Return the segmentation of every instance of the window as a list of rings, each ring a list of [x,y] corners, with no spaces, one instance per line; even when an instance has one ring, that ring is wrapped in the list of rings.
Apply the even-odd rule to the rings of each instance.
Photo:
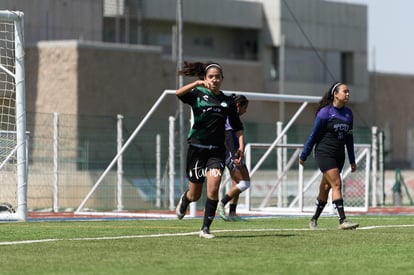
[[[271,57],[270,72],[269,72],[271,81],[272,80],[278,80],[279,78],[279,47],[274,47],[272,48]]]
[[[353,59],[353,53],[351,52],[342,52],[341,55],[341,77],[342,81],[351,84],[353,84],[354,80],[353,73],[353,68],[354,64]]]
[[[193,39],[193,45],[197,46],[198,47],[209,48],[213,48],[214,46],[214,42],[212,38],[208,37],[197,37]]]
[[[164,54],[173,52],[172,51],[172,35],[168,33],[158,33],[156,37],[156,45],[162,46]]]

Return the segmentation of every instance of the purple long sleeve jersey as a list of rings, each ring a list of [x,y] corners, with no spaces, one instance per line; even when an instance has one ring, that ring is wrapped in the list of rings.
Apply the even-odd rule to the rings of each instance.
[[[348,107],[337,108],[332,105],[328,105],[319,110],[315,119],[312,131],[304,146],[304,148],[300,156],[301,160],[305,161],[308,156],[311,152],[313,147],[315,146],[315,152],[321,156],[334,157],[340,155],[344,155],[345,147],[346,145],[349,161],[351,164],[355,163],[354,144],[352,131],[353,127],[353,113]]]

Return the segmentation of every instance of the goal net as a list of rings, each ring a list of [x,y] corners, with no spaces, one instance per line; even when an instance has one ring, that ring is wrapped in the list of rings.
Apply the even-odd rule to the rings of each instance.
[[[27,153],[26,130],[25,105],[24,49],[23,31],[24,25],[22,12],[8,11],[0,11],[0,220],[16,220],[25,221],[27,216]]]

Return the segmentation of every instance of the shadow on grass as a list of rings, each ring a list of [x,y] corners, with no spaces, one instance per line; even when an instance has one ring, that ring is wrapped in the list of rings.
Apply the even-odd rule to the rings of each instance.
[[[278,234],[266,233],[264,234],[257,235],[247,234],[240,234],[234,235],[236,234],[228,235],[216,235],[216,237],[221,239],[226,238],[257,238],[276,237],[283,238],[287,237],[291,237],[298,236],[295,234]]]

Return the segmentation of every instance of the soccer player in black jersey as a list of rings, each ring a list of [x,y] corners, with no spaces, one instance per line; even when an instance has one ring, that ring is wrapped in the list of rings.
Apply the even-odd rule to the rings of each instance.
[[[336,81],[325,94],[320,101],[312,131],[299,158],[300,165],[304,164],[313,147],[315,147],[315,159],[323,175],[319,189],[319,194],[317,199],[315,212],[311,220],[309,225],[311,229],[317,229],[317,221],[327,203],[329,192],[332,189],[332,201],[337,211],[339,218],[339,229],[354,229],[360,225],[347,220],[344,209],[344,203],[342,195],[342,183],[340,174],[344,165],[345,157],[345,145],[347,150],[349,160],[352,172],[356,171],[357,167],[355,161],[353,134],[353,114],[351,110],[345,106],[348,102],[350,93],[347,85]]]
[[[239,164],[234,163],[239,157],[240,154],[245,154],[240,149],[239,141],[234,131],[229,123],[226,123],[225,135],[226,157],[226,165],[230,174],[232,182],[232,186],[218,204],[217,211],[221,218],[226,221],[241,221],[242,219],[236,215],[237,206],[239,195],[250,187],[250,177],[249,172],[244,160]],[[243,95],[235,95],[234,99],[239,116],[243,115],[247,111],[248,103],[248,99]],[[229,214],[226,218],[225,211],[225,205],[229,202]]]
[[[181,219],[185,216],[189,203],[196,201],[201,197],[204,181],[206,180],[207,197],[204,212],[203,224],[199,236],[206,239],[214,238],[214,235],[210,233],[210,225],[214,219],[218,202],[218,193],[222,175],[225,165],[225,126],[227,117],[231,126],[236,133],[240,146],[239,150],[244,151],[244,143],[243,126],[240,120],[233,98],[224,94],[220,89],[223,79],[223,72],[221,66],[216,63],[206,63],[196,62],[194,63],[184,62],[183,69],[177,73],[187,76],[195,76],[199,79],[184,86],[176,90],[177,97],[183,102],[191,106],[194,116],[194,122],[188,136],[189,147],[188,147],[186,172],[189,179],[189,188],[181,196],[176,208],[177,217]],[[240,163],[243,157],[242,153],[239,158],[234,161]]]

